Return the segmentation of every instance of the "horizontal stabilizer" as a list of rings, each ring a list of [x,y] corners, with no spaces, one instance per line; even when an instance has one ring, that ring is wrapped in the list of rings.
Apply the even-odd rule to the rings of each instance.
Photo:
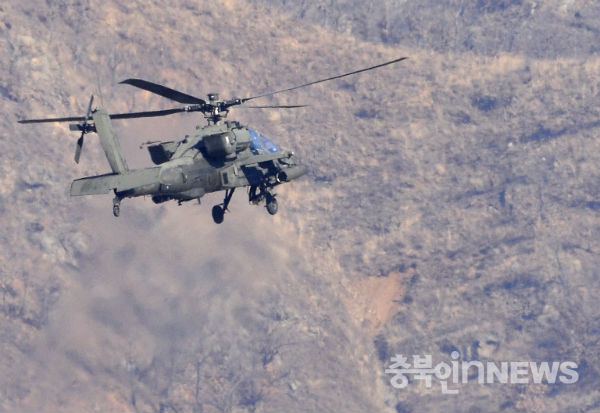
[[[71,196],[105,194],[110,192],[117,187],[118,175],[116,174],[110,174],[108,175],[103,175],[79,179],[72,182],[70,192]]]

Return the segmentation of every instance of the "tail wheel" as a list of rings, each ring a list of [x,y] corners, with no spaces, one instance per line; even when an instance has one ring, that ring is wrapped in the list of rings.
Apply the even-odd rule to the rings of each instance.
[[[115,217],[119,217],[120,213],[120,207],[121,197],[120,199],[117,195],[113,200],[113,214]]]

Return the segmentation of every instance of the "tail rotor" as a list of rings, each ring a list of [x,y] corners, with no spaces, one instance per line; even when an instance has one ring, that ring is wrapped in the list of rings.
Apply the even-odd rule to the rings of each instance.
[[[88,107],[85,117],[82,124],[72,125],[77,130],[81,130],[81,134],[76,144],[75,156],[74,159],[76,163],[79,163],[84,141],[84,135],[92,130],[92,126],[87,123],[91,119],[92,113],[92,106],[94,97],[92,94],[90,100]]]

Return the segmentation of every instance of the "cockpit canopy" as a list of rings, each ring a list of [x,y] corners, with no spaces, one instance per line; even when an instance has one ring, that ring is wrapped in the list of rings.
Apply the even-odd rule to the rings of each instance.
[[[279,152],[280,148],[273,142],[265,136],[258,132],[252,129],[248,128],[248,130],[250,137],[250,149],[252,153],[256,155],[266,153],[272,153]]]

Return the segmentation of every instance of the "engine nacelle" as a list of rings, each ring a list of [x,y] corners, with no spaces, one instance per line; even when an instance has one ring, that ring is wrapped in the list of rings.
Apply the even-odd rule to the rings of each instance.
[[[229,132],[225,132],[216,134],[203,137],[203,141],[204,147],[208,156],[216,158],[221,157],[225,157],[234,154],[236,151],[236,144],[234,135]]]
[[[178,142],[163,142],[158,144],[150,145],[147,148],[150,154],[152,160],[154,164],[159,165],[166,162],[170,160],[177,148]]]

